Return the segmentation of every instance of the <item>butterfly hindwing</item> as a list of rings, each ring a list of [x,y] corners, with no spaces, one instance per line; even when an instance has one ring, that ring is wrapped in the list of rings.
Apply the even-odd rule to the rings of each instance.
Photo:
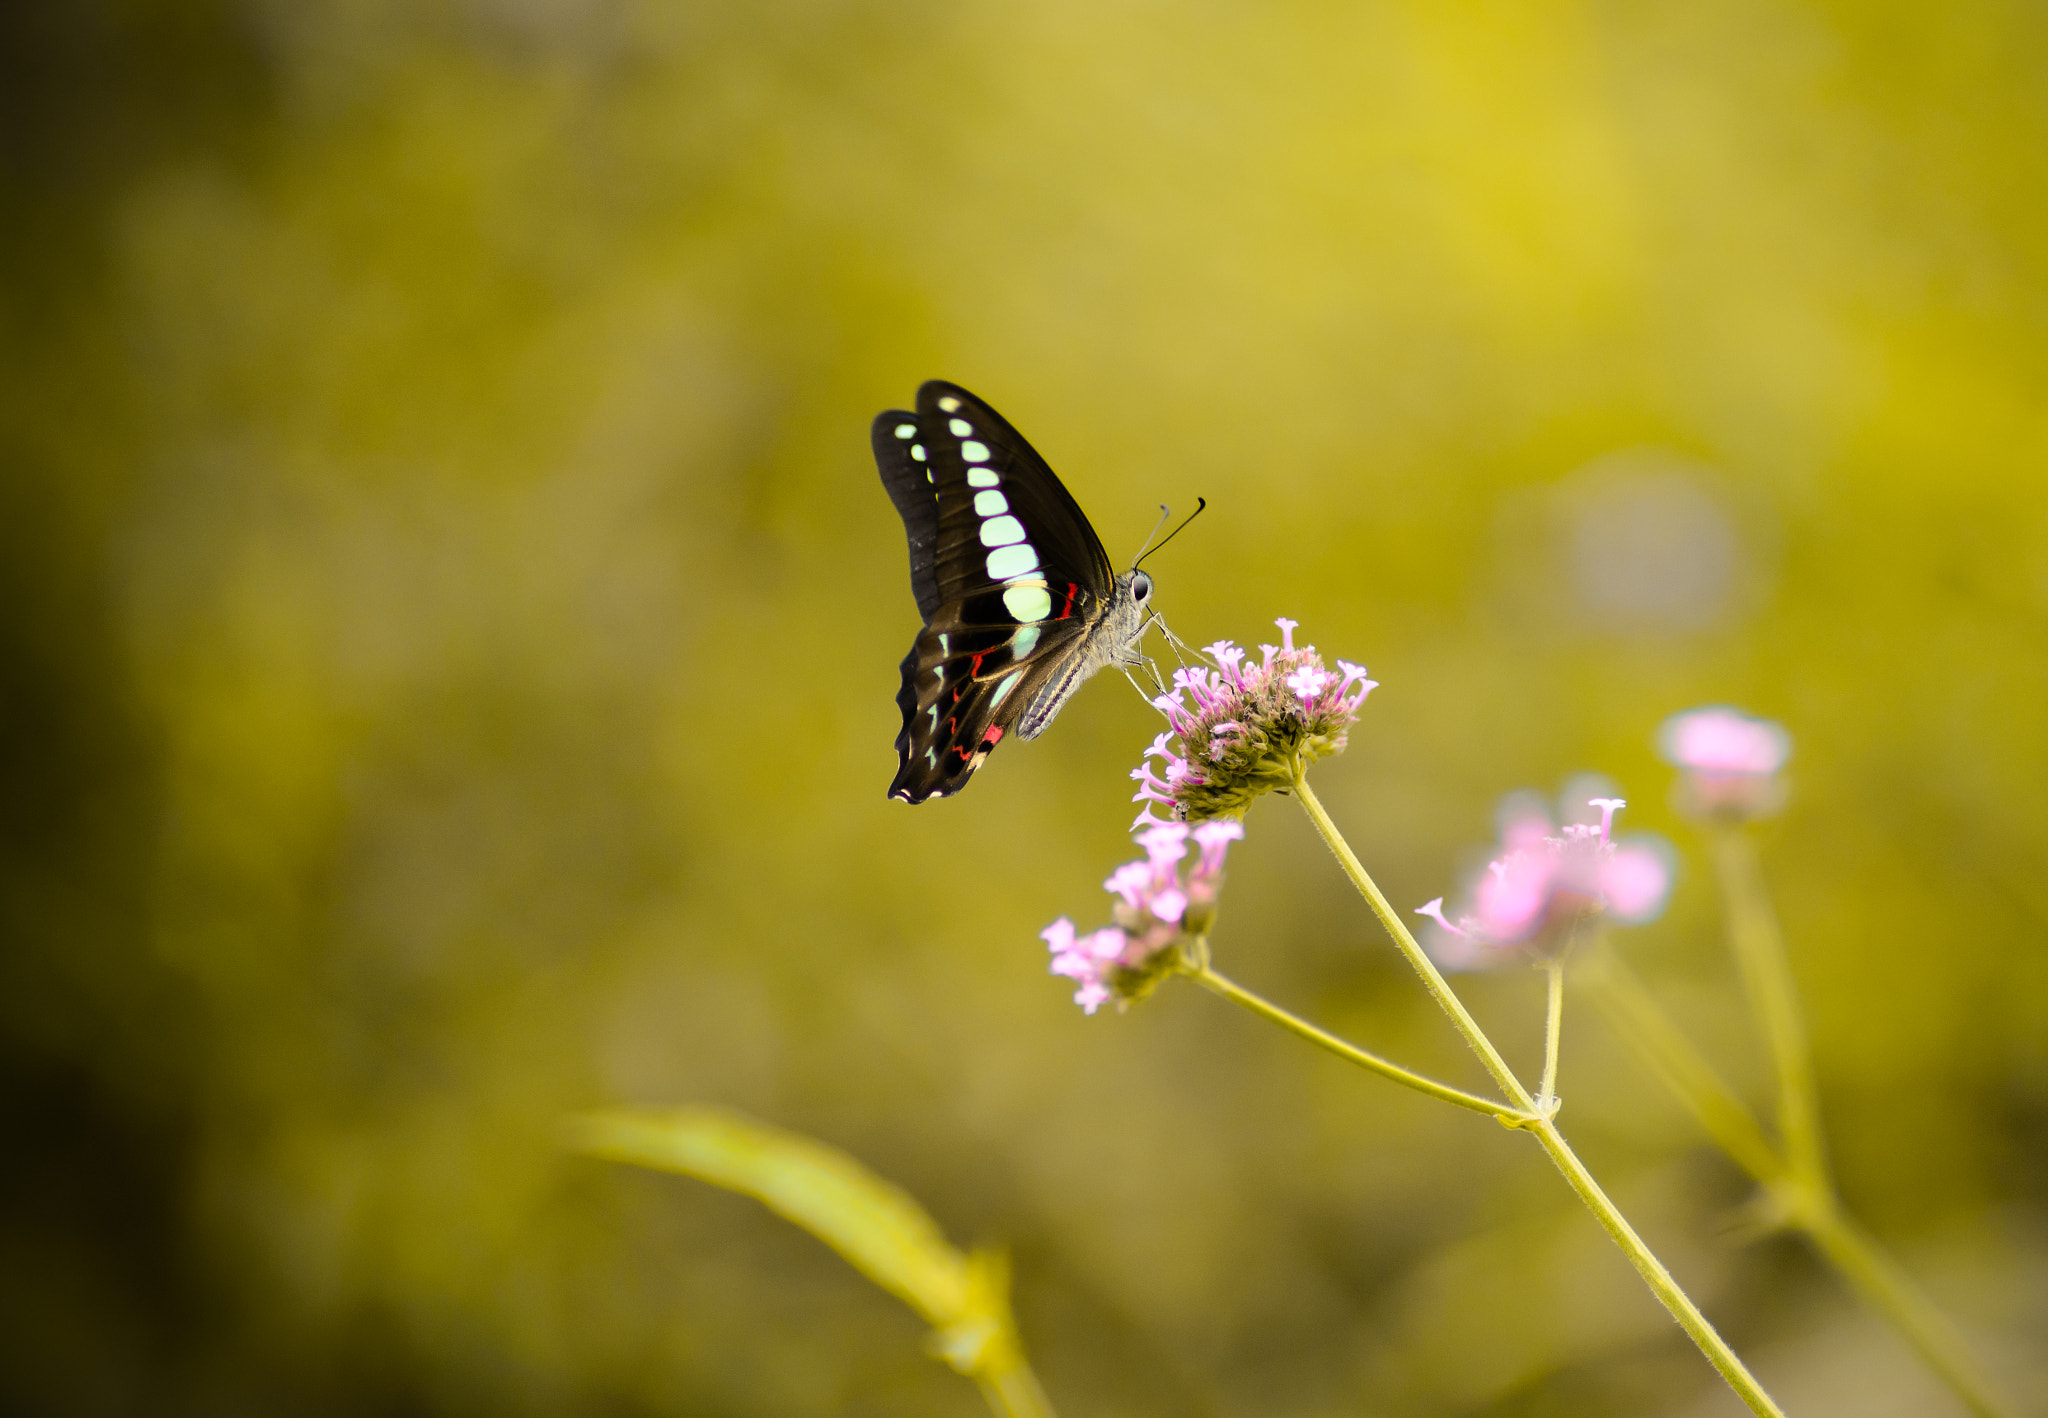
[[[1006,623],[975,623],[961,616],[976,614],[975,597],[965,602],[946,607],[925,626],[902,665],[902,683],[896,698],[904,720],[897,739],[900,766],[890,795],[913,802],[957,792],[1059,669],[1063,659],[1086,632],[1078,619],[1031,637],[1032,628]],[[984,593],[980,615],[1001,611],[1000,595]]]
[[[1106,612],[1117,580],[1087,517],[1036,451],[995,411],[959,386],[932,380],[920,387],[916,412],[886,411],[874,421],[873,442],[882,480],[906,525],[913,589],[926,624],[901,668],[899,767],[890,795],[913,803],[956,792],[1048,684],[1071,677],[1075,656]]]

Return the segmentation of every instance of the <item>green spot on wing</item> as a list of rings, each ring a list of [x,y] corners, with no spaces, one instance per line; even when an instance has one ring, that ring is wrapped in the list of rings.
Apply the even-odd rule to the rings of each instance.
[[[1007,588],[1003,596],[1005,607],[1014,618],[1021,622],[1038,622],[1049,617],[1052,609],[1051,596],[1043,584],[1018,584]],[[1015,653],[1020,656],[1026,652],[1019,649]]]

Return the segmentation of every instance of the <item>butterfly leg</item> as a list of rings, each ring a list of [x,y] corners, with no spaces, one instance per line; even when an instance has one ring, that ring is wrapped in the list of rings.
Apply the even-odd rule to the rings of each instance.
[[[1153,611],[1140,627],[1140,639],[1144,632],[1156,626],[1166,638],[1182,669],[1187,668],[1187,663],[1180,653],[1181,641],[1175,636],[1159,613]],[[1157,665],[1147,657],[1145,661],[1149,668],[1155,681],[1161,683],[1163,691],[1164,683],[1159,674]]]
[[[1161,632],[1175,652],[1177,658],[1181,658],[1184,668],[1186,661],[1181,653],[1201,659],[1207,659],[1200,652],[1176,635],[1167,625],[1162,618],[1156,615],[1152,618],[1158,623]]]
[[[1157,694],[1168,693],[1167,683],[1160,673],[1156,662],[1137,648],[1143,633],[1158,619],[1155,615],[1141,625],[1139,636],[1133,638],[1124,651],[1122,665],[1128,678],[1132,669],[1143,665],[1153,682]]]

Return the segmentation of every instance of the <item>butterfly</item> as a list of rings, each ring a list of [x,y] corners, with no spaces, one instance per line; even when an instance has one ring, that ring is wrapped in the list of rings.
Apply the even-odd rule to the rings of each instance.
[[[1116,574],[1092,525],[1044,460],[999,414],[967,390],[943,381],[927,381],[918,389],[916,412],[884,411],[873,421],[872,442],[880,476],[906,527],[913,590],[924,624],[901,667],[899,766],[888,795],[912,804],[958,792],[1008,733],[1029,741],[1041,734],[1081,684],[1105,666],[1132,667],[1146,663],[1135,647],[1150,623],[1151,577],[1137,568]]]

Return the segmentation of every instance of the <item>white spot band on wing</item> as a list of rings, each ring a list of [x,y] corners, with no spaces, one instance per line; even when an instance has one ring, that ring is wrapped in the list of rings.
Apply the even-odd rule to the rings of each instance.
[[[1013,516],[1004,515],[990,518],[983,522],[979,530],[979,537],[982,544],[988,547],[1000,547],[1025,541],[1027,535],[1021,523]]]
[[[986,570],[990,580],[1003,581],[1027,575],[1039,567],[1038,557],[1029,543],[1021,543],[1003,546],[989,552],[986,559]]]
[[[1021,622],[1038,622],[1049,617],[1052,607],[1051,597],[1046,587],[1040,584],[1017,584],[1007,587],[1003,596],[1005,607],[1014,618]],[[1016,654],[1020,655],[1025,652],[1017,649]]]

